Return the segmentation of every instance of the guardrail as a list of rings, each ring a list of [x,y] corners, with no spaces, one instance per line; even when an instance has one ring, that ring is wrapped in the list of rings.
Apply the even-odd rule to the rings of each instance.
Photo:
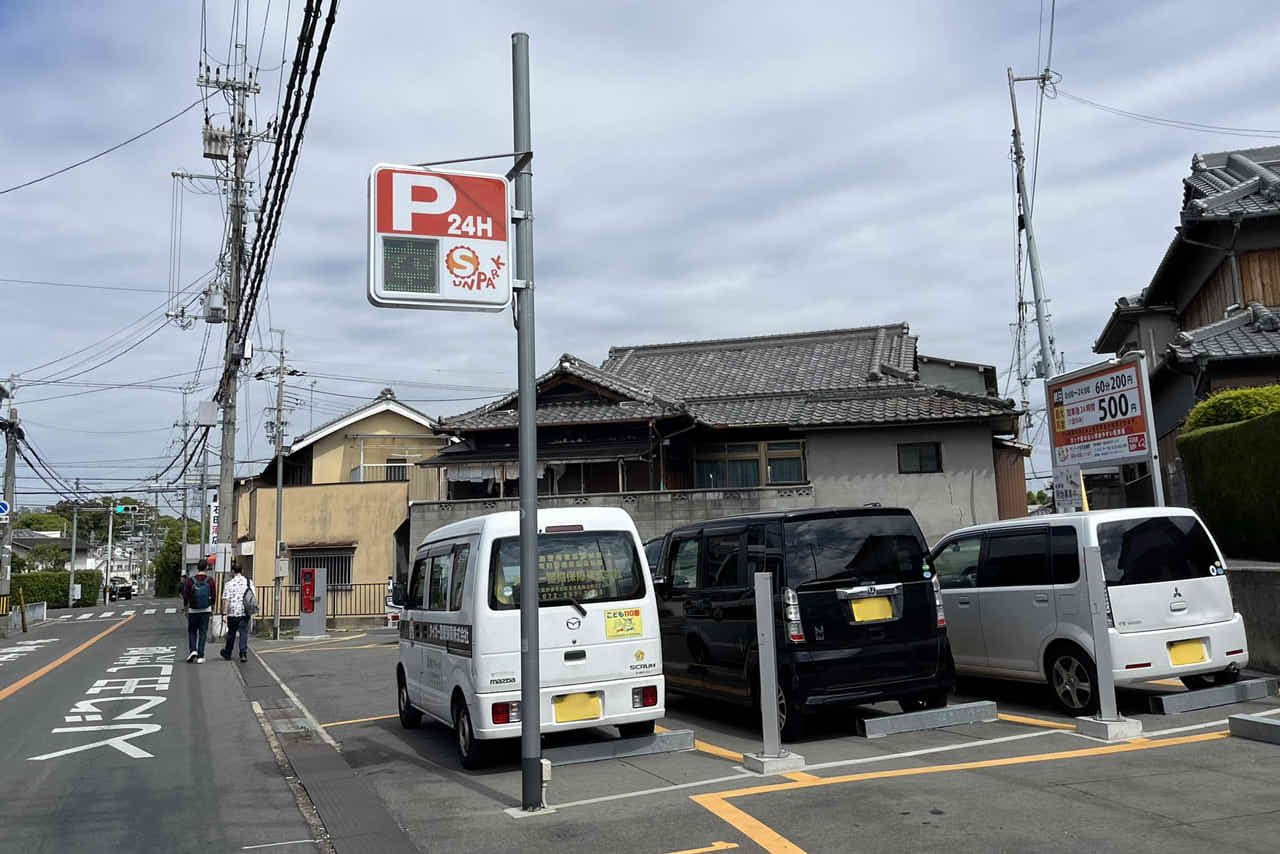
[[[376,582],[330,587],[326,594],[326,614],[330,617],[357,616],[382,616],[385,612],[386,583]],[[280,617],[285,618],[298,618],[301,602],[300,585],[286,584],[282,586]],[[274,586],[256,586],[260,610],[258,619],[274,618]]]

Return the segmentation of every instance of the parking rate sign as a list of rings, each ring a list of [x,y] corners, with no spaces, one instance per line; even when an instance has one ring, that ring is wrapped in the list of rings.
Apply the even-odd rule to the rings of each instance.
[[[369,222],[370,230],[368,299],[379,307],[487,311],[502,311],[511,301],[510,198],[508,181],[503,176],[380,164],[372,169],[369,180]]]

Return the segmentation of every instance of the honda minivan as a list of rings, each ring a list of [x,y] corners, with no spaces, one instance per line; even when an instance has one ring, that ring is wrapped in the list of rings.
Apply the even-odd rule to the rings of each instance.
[[[823,706],[849,706],[893,699],[906,710],[945,706],[954,676],[938,587],[924,561],[927,545],[909,510],[874,507],[760,513],[687,525],[667,533],[656,573],[664,668],[668,690],[744,703],[759,703],[759,666],[753,574],[772,573],[780,728],[784,739],[793,741],[803,735],[807,714]]]
[[[652,734],[664,711],[664,679],[653,586],[633,519],[621,508],[577,507],[537,511],[540,699],[538,710],[521,709],[520,551],[519,512],[500,512],[453,523],[428,534],[416,551],[407,588],[400,585],[393,596],[404,607],[396,672],[399,718],[405,728],[418,727],[424,714],[455,728],[460,764],[469,769],[484,765],[492,740],[520,737],[522,715],[537,714],[542,733],[615,725],[624,737]]]
[[[1087,580],[1083,574],[1086,547],[1099,546],[1105,579],[1108,634],[1116,686],[1163,678],[1180,678],[1189,689],[1234,682],[1249,659],[1243,621],[1234,608],[1220,551],[1197,515],[1191,509],[1147,507],[1096,511],[1011,520],[966,528],[947,535],[933,549],[929,562],[941,585],[953,653],[959,673],[1049,683],[1055,702],[1067,713],[1078,716],[1095,713],[1099,704]]]

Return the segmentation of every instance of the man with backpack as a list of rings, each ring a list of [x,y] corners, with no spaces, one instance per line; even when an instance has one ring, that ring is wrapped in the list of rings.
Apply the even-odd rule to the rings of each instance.
[[[216,590],[215,579],[202,568],[193,576],[188,577],[183,587],[184,612],[187,616],[188,626],[189,653],[186,660],[190,662],[203,663],[206,642]]]
[[[219,653],[224,660],[230,660],[237,631],[239,634],[239,662],[247,662],[247,637],[251,617],[257,607],[254,593],[239,564],[232,562],[232,577],[224,587],[223,599],[227,625],[225,646]]]

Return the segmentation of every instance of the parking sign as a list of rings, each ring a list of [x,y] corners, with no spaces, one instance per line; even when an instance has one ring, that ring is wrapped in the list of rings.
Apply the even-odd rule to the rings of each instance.
[[[510,304],[512,288],[511,274],[509,185],[504,176],[383,164],[373,167],[369,180],[369,216],[368,299],[379,307],[485,311],[501,311]]]

